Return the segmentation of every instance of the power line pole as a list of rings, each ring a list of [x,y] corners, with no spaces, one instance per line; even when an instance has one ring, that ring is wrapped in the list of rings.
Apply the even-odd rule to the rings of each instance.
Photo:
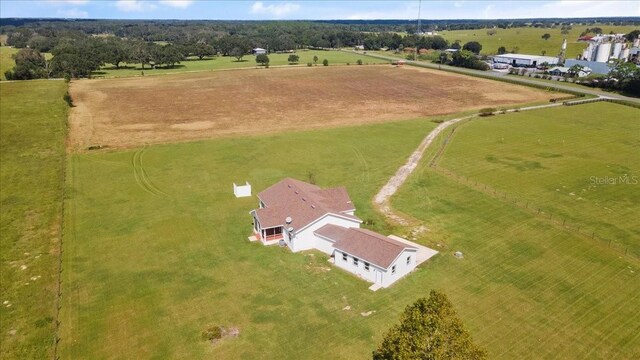
[[[421,0],[419,0],[418,18],[417,33],[420,34],[421,32]]]

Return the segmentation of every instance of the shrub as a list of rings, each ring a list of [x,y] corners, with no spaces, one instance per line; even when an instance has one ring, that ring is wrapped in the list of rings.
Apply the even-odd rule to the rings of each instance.
[[[362,65],[363,63],[364,62],[360,59],[358,59],[357,62],[358,65]]]
[[[311,67],[313,64],[310,62],[308,62],[307,65],[309,67]]]
[[[323,66],[327,66],[329,65],[329,61],[326,59],[324,59],[323,62]]]
[[[69,107],[74,107],[73,100],[71,96],[67,91],[63,96],[63,100],[67,103]]]
[[[492,116],[497,110],[494,108],[484,108],[479,111],[479,116]]]
[[[221,339],[223,334],[223,330],[222,327],[218,326],[210,326],[202,332],[202,339],[208,341],[212,341]]]
[[[347,62],[346,65],[350,65],[350,62]]]

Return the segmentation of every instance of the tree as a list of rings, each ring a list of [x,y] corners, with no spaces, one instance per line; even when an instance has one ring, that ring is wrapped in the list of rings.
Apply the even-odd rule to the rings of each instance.
[[[236,58],[237,63],[238,62],[242,61],[243,56],[244,58],[245,53],[243,50],[238,47],[236,47],[232,49],[229,54],[230,55]]]
[[[615,79],[619,82],[621,87],[627,81],[640,79],[640,69],[634,64],[630,62],[625,62],[621,60],[615,60],[613,65],[608,75],[608,79]]]
[[[47,77],[46,65],[46,60],[42,54],[36,50],[28,48],[22,48],[13,57],[15,62],[15,66],[13,70],[7,70],[5,73],[5,77],[9,80],[27,80]]]
[[[572,66],[567,71],[570,76],[573,77],[577,76],[583,69],[584,68],[582,65],[576,64]]]
[[[289,54],[288,61],[291,65],[292,64],[298,63],[299,59],[299,56],[296,54],[291,54],[290,56]]]
[[[625,35],[626,40],[630,42],[632,42],[636,39],[640,37],[640,30],[636,29],[637,30],[634,30]]]
[[[453,66],[482,70],[488,70],[489,66],[485,63],[477,59],[475,55],[471,51],[465,50],[461,50],[454,53],[453,52],[451,64]]]
[[[210,56],[214,55],[215,51],[213,47],[212,46],[202,42],[198,42],[193,45],[190,52],[201,60],[206,56]]]
[[[364,62],[360,59],[357,59],[356,63],[358,64],[356,65],[362,65],[363,63]]]
[[[497,54],[500,55],[505,54],[507,52],[505,47],[504,46],[500,46],[497,51]]]
[[[256,63],[258,63],[264,66],[266,66],[268,65],[270,60],[267,54],[258,54],[256,57]]]
[[[323,66],[327,66],[329,65],[329,61],[326,59],[324,59],[323,62]]]
[[[465,43],[462,48],[464,50],[466,50],[470,51],[475,54],[479,54],[482,49],[482,45],[478,42],[474,41],[470,41],[470,42]]]
[[[151,45],[148,44],[142,41],[137,41],[131,45],[131,55],[132,59],[141,64],[143,70],[145,65],[150,63],[151,59]]]
[[[550,34],[546,33],[542,35],[541,38],[545,40],[548,40],[551,36]]]
[[[106,39],[104,48],[105,54],[104,53],[105,62],[108,63],[113,64],[116,68],[120,68],[120,63],[125,62],[132,60],[132,52],[130,46],[119,38],[112,37]]]
[[[452,304],[444,293],[432,290],[428,298],[420,298],[413,304],[406,307],[400,319],[400,323],[394,326],[388,331],[379,347],[373,353],[373,360],[400,359],[464,359],[473,360],[486,359],[486,352],[472,341],[471,336],[464,327],[463,323],[458,317]]]
[[[314,64],[317,64],[318,59],[319,61],[318,56],[314,56],[313,59]]]
[[[50,64],[50,70],[53,75],[62,77],[67,75],[73,78],[84,77],[90,77],[92,72],[98,70],[104,63],[104,56],[105,52],[103,43],[100,39],[94,38],[82,38],[80,39],[67,39],[59,43],[52,51],[53,57]]]
[[[456,40],[451,46],[452,49],[458,49],[458,50],[462,48],[460,44],[460,41],[458,40]]]

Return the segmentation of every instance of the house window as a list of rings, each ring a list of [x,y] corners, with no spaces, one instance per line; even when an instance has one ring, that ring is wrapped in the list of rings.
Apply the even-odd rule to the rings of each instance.
[[[408,256],[406,262],[407,265],[409,265],[411,260],[411,256]]]
[[[358,258],[354,257],[353,260],[353,265],[358,266],[358,260],[359,262]]]
[[[347,255],[346,253],[342,253],[342,257],[343,261],[347,261]]]
[[[396,265],[393,265],[391,271],[392,269],[391,273],[394,274],[395,274],[396,270]]]
[[[369,271],[370,267],[370,264],[366,262],[365,261],[364,266],[365,271]]]

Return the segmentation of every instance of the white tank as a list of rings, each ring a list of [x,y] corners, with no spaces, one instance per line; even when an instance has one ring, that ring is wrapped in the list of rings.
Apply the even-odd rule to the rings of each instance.
[[[633,47],[639,47],[640,45],[640,37],[639,37],[635,39],[633,43]]]
[[[623,49],[620,55],[619,59],[628,60],[630,52],[631,51],[627,48]]]
[[[598,62],[608,62],[611,51],[611,43],[603,43],[599,45],[598,44],[597,51],[595,61]]]
[[[618,58],[619,58],[623,47],[623,43],[618,42],[614,44],[612,57],[617,59]]]
[[[589,44],[585,50],[583,52],[583,59],[588,61],[592,61],[593,59],[593,53],[594,45],[593,43],[589,43]]]

